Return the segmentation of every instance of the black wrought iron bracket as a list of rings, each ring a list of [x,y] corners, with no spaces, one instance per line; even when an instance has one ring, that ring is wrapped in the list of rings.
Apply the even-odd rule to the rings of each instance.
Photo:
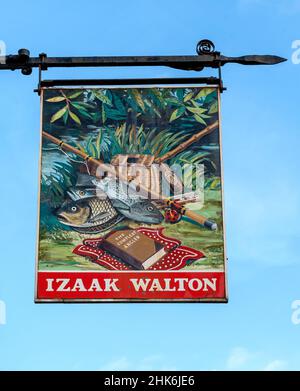
[[[286,59],[278,56],[268,55],[249,55],[237,57],[228,57],[215,50],[215,46],[210,40],[201,40],[196,47],[197,55],[181,56],[133,56],[111,57],[48,57],[45,53],[41,53],[38,57],[30,57],[30,52],[26,49],[20,49],[17,55],[6,55],[0,64],[0,70],[21,70],[22,74],[27,75],[31,74],[33,68],[39,68],[39,82],[38,91],[44,85],[57,85],[54,80],[50,81],[41,81],[42,72],[50,68],[65,67],[63,68],[78,67],[110,67],[133,66],[165,66],[182,70],[201,71],[205,68],[214,68],[218,69],[218,78],[213,78],[223,91],[221,72],[221,67],[228,63],[234,63],[244,65],[274,65],[286,61]],[[75,80],[59,80],[60,83],[74,84]],[[204,82],[208,81],[211,85],[212,78],[199,78]],[[121,84],[119,82],[110,80],[110,84]],[[93,84],[98,84],[96,80],[92,80]],[[80,80],[85,82],[90,84],[88,80]],[[101,84],[109,82],[101,80]],[[139,82],[144,80],[139,78]],[[76,80],[77,85],[80,81]]]

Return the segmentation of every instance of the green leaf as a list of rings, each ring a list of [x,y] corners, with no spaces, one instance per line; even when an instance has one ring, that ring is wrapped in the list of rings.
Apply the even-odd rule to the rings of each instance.
[[[100,121],[101,117],[101,113],[100,110],[96,111],[95,113],[91,114],[93,121],[93,122],[97,122]]]
[[[217,91],[213,91],[215,92],[211,93],[205,97],[204,101],[203,102],[204,105],[209,105],[213,103],[213,101],[217,100],[218,98],[218,96]]]
[[[79,118],[76,114],[69,110],[69,114],[70,116],[73,120],[75,122],[80,125],[81,123],[80,119]]]
[[[97,157],[97,159],[99,159],[100,161],[101,155],[101,143],[102,133],[101,129],[99,129],[99,133],[96,140]]]
[[[117,110],[105,108],[105,112],[108,119],[109,118],[115,120],[121,120],[125,119],[126,116],[125,115],[121,115]]]
[[[178,106],[182,106],[182,101],[181,103],[178,99],[174,98],[167,98],[166,101],[168,104]]]
[[[193,97],[194,93],[195,92],[191,92],[187,94],[184,98],[184,102],[187,102]]]
[[[45,101],[55,103],[57,102],[60,102],[65,100],[65,97],[61,96],[55,96],[57,97],[50,98]]]
[[[202,124],[206,125],[206,121],[205,123],[204,119],[202,119],[199,115],[195,114],[194,113],[194,117],[197,121],[198,122]]]
[[[215,90],[212,88],[202,88],[195,98],[195,99],[199,99],[203,97],[205,97],[210,94],[214,92]]]
[[[119,96],[115,93],[114,96],[114,103],[116,108],[120,113],[125,114],[126,114],[126,110],[124,106],[122,101]]]
[[[152,116],[153,112],[160,118],[161,118],[161,114],[160,113],[156,108],[154,104],[154,103],[147,99],[144,100],[145,104],[149,107],[149,109]]]
[[[112,106],[112,103],[110,99],[99,90],[100,91],[95,91],[94,93],[97,99],[101,101],[101,102],[106,104],[110,106]]]
[[[67,111],[66,111],[63,116],[63,120],[65,125],[67,123],[68,115],[69,117],[69,112]]]
[[[84,102],[70,102],[72,106],[73,106],[78,109],[94,109],[94,106],[91,105]]]
[[[185,108],[183,107],[181,107],[173,111],[172,115],[171,116],[169,121],[171,122],[177,119],[183,115],[185,111]]]
[[[63,108],[59,110],[51,117],[50,122],[51,123],[52,123],[59,119],[60,118],[64,115],[68,108],[69,107],[65,106]]]
[[[144,111],[145,111],[145,107],[144,102],[142,96],[138,90],[136,89],[132,89],[132,93],[134,97],[136,102],[140,108]]]
[[[89,147],[90,156],[91,155],[93,156],[91,157],[97,158],[97,153],[98,155],[95,145],[91,143]]]
[[[212,182],[210,186],[213,190],[214,189],[220,186],[221,182],[220,184],[220,178],[215,178]]]
[[[82,116],[88,119],[92,119],[93,118],[92,116],[87,110],[84,106],[79,103],[76,103],[70,102],[72,106],[76,108]]]
[[[176,94],[179,100],[182,101],[184,96],[184,90],[186,89],[182,88],[178,88],[176,91]]]
[[[214,114],[218,112],[218,103],[216,100],[211,106],[208,112],[208,114]]]
[[[80,115],[81,116],[87,119],[93,119],[93,117],[89,112],[82,108],[83,109],[77,109]]]
[[[165,102],[162,96],[161,91],[160,89],[159,89],[152,88],[148,90],[148,95],[150,95],[153,99],[155,103],[159,106],[164,106],[165,104]]]
[[[106,121],[107,117],[104,104],[102,106],[102,114],[101,112],[102,116],[102,119],[103,125]]]
[[[192,107],[188,106],[185,108],[194,114],[200,115],[200,116],[208,110],[198,107]]]
[[[76,142],[76,145],[78,149],[85,153],[85,149],[83,147],[80,143]]]
[[[73,93],[67,97],[69,98],[67,99],[72,99],[76,98],[82,94],[84,92],[82,91],[78,91],[80,92]]]
[[[103,94],[108,98],[111,103],[113,98],[111,91],[109,89],[105,89],[104,91],[103,89]]]
[[[133,91],[128,90],[128,94],[129,98],[128,100],[128,104],[130,107],[128,107],[128,111],[129,111],[131,107],[136,113],[137,112],[139,111],[139,107],[136,102],[134,95],[132,92]]]

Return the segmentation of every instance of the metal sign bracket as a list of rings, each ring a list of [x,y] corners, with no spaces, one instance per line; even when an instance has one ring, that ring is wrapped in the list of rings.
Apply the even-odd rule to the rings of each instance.
[[[9,55],[4,57],[4,61],[0,65],[0,70],[21,70],[22,74],[27,75],[31,74],[33,68],[39,68],[39,79],[37,91],[39,94],[43,85],[50,84],[54,85],[56,81],[42,81],[42,71],[52,68],[87,67],[105,67],[128,66],[165,66],[176,69],[195,71],[201,71],[206,68],[213,68],[218,69],[218,78],[214,78],[214,82],[219,86],[221,91],[224,91],[221,72],[221,67],[228,63],[234,63],[244,65],[273,65],[286,61],[286,59],[278,56],[270,55],[249,55],[237,57],[228,57],[215,50],[215,46],[212,41],[205,39],[198,42],[196,49],[197,55],[179,56],[133,56],[111,57],[48,57],[45,53],[41,53],[38,57],[30,57],[30,53],[28,49],[20,49],[17,55]],[[71,80],[59,80],[60,85],[70,85],[69,83],[77,84],[83,82],[90,84],[100,84],[95,80]],[[98,82],[109,84],[122,84],[121,80],[110,81],[100,80]],[[213,78],[200,78],[205,84],[206,80],[210,81]],[[176,80],[180,83],[180,79],[171,79]],[[163,80],[167,83],[167,78]]]

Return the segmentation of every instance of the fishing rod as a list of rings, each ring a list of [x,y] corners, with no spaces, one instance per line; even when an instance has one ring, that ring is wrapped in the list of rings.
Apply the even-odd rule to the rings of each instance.
[[[139,184],[139,188],[147,194],[150,193],[152,199],[157,199],[162,201],[168,209],[174,210],[173,214],[177,213],[178,214],[183,215],[187,217],[191,220],[211,230],[217,230],[217,224],[204,216],[198,214],[190,210],[176,201],[162,196],[158,193],[151,189],[151,190],[142,184]],[[44,131],[42,131],[42,136],[46,139],[57,145],[61,149],[75,154],[83,159],[87,165],[91,163],[100,168],[101,168],[102,172],[106,172],[111,174],[128,185],[128,180],[127,176],[124,176],[121,172],[116,170],[114,166],[105,163],[90,156],[84,152],[80,150]],[[96,176],[98,174],[96,169]]]
[[[187,140],[175,148],[169,151],[164,155],[155,159],[154,162],[158,164],[162,163],[167,160],[171,158],[184,150],[188,147],[195,142],[200,140],[203,137],[209,134],[213,131],[218,128],[219,124],[218,120],[212,124],[208,126],[204,129],[196,133]]]

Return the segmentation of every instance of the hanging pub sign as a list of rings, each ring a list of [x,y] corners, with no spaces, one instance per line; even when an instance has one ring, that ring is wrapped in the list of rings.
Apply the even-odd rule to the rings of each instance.
[[[41,94],[42,108],[39,219],[36,286],[36,302],[149,301],[227,301],[226,287],[223,213],[220,121],[219,116],[219,87],[186,86],[78,88],[43,88]]]

